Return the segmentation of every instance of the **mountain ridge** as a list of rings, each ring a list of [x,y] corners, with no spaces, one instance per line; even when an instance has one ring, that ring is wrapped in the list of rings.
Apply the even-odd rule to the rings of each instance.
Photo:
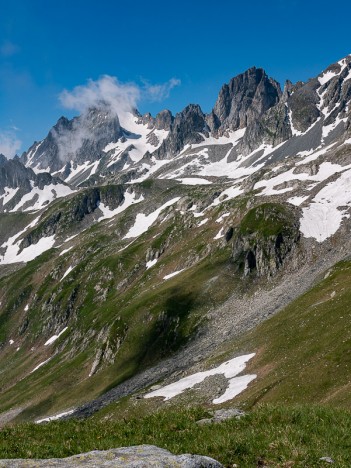
[[[9,160],[0,156],[0,363],[4,377],[0,397],[0,411],[7,411],[11,406],[22,407],[19,418],[34,419],[57,409],[90,408],[88,401],[101,395],[103,401],[131,394],[164,379],[171,380],[221,357],[224,345],[233,350],[237,339],[302,295],[338,261],[347,259],[351,224],[351,56],[347,56],[306,83],[286,83],[284,90],[261,69],[251,68],[222,87],[213,111],[205,115],[197,104],[191,104],[175,116],[164,110],[155,117],[135,111],[112,116],[109,109],[91,108],[71,121],[61,117],[44,141],[35,143],[22,157]],[[261,350],[240,349],[250,355]],[[253,367],[260,357],[253,358]]]

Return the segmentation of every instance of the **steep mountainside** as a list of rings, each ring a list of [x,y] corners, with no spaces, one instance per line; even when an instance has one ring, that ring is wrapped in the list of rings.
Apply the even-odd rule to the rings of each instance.
[[[192,372],[213,371],[207,377],[217,379],[210,399],[223,403],[235,396],[230,389],[239,388],[241,402],[286,397],[286,385],[297,386],[295,355],[300,355],[293,340],[286,345],[286,354],[294,380],[287,376],[275,347],[282,344],[275,327],[290,336],[285,327],[291,313],[291,328],[308,334],[318,330],[318,322],[299,310],[307,305],[315,315],[324,314],[312,287],[338,261],[348,259],[350,245],[351,169],[351,56],[347,56],[304,84],[286,82],[284,90],[261,69],[252,68],[223,85],[212,111],[206,115],[198,105],[191,104],[175,116],[165,109],[155,117],[134,110],[117,115],[105,101],[71,120],[61,117],[43,141],[37,142],[19,158],[8,160],[0,154],[0,367],[1,377],[0,411],[23,420],[38,418],[84,405],[74,414],[86,416],[117,399],[161,382],[171,383]],[[351,405],[341,388],[345,383],[339,375],[323,394],[331,400]],[[327,282],[316,288],[328,296],[331,287],[345,303],[348,295]],[[341,342],[329,352],[333,360],[344,350],[340,327],[335,327],[335,335]],[[314,376],[320,367],[306,354],[306,365]],[[239,354],[245,357],[238,367],[227,368]],[[254,374],[235,376],[244,369],[247,361]],[[344,278],[336,266],[332,278]],[[333,299],[329,317],[336,314]],[[344,395],[338,399],[331,396],[334,391]],[[317,349],[315,336],[308,342]],[[259,330],[268,335],[264,341]]]

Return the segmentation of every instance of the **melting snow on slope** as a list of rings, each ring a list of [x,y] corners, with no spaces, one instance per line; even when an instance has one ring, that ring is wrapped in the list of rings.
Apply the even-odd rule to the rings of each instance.
[[[153,260],[151,260],[146,263],[146,269],[150,269],[152,267],[157,263],[158,259],[156,258]]]
[[[14,212],[18,210],[24,206],[27,202],[31,202],[36,196],[36,201],[32,205],[27,207],[22,211],[28,211],[39,210],[53,201],[54,199],[63,197],[75,192],[70,187],[60,184],[56,185],[50,184],[41,189],[38,187],[33,187],[31,191],[23,196],[19,202],[10,212]]]
[[[229,216],[231,214],[229,212],[222,214],[216,221],[216,223],[221,223],[224,219],[225,218]]]
[[[198,227],[199,227],[207,223],[209,219],[208,218],[204,218],[206,219],[201,220],[198,225]],[[194,213],[194,215],[197,214],[198,216],[198,213]]]
[[[187,389],[193,388],[197,384],[203,382],[207,377],[215,375],[222,374],[229,380],[229,386],[224,394],[212,401],[215,403],[221,403],[230,400],[247,388],[248,384],[258,376],[254,375],[250,375],[235,377],[244,370],[248,361],[254,357],[255,353],[246,355],[240,356],[230,360],[213,369],[206,371],[196,373],[181,379],[176,382],[151,392],[145,395],[145,398],[160,397],[164,397],[164,400],[168,400],[182,393]]]
[[[99,204],[99,208],[102,212],[102,216],[98,219],[98,222],[103,221],[101,220],[109,219],[122,212],[128,208],[130,206],[134,204],[139,203],[145,199],[142,195],[137,199],[135,197],[136,193],[129,193],[127,190],[124,195],[124,199],[123,203],[113,210],[106,206],[102,203]]]
[[[4,187],[4,195],[3,193],[0,197],[0,200],[3,199],[3,205],[6,205],[16,194],[19,189],[19,187],[15,188],[15,189],[7,187]]]
[[[293,190],[293,187],[288,187],[277,190],[275,187],[285,182],[295,181],[307,181],[307,180],[320,182],[339,172],[341,172],[351,167],[351,165],[346,166],[342,166],[338,164],[334,164],[329,162],[325,162],[320,165],[317,175],[310,175],[306,172],[294,174],[294,169],[291,169],[274,177],[270,179],[266,179],[258,181],[255,185],[253,189],[264,188],[259,195],[273,195],[282,193]]]
[[[296,206],[300,206],[308,197],[309,196],[295,196],[290,198],[286,201]]]
[[[303,215],[300,221],[300,231],[307,237],[314,237],[318,242],[322,242],[335,233],[339,228],[344,217],[347,216],[346,209],[340,209],[339,207],[351,206],[351,169],[341,174],[338,179],[326,185],[313,199],[311,204],[307,207],[303,209]]]
[[[221,238],[224,237],[224,228],[221,228],[219,232],[218,231],[217,235],[212,239],[217,240]]]
[[[74,179],[76,176],[85,174],[85,178],[82,182],[86,180],[91,176],[96,173],[100,160],[94,162],[86,161],[82,164],[81,165],[77,164],[72,159],[70,162],[72,168],[70,173],[66,179],[65,178],[65,182],[68,182]],[[66,164],[61,170],[61,171],[56,172],[58,173],[62,172],[66,169]]]
[[[138,213],[136,217],[134,225],[130,228],[128,232],[124,237],[124,239],[135,237],[137,237],[146,232],[157,219],[159,215],[165,208],[174,204],[179,201],[180,197],[173,198],[175,199],[170,200],[153,212],[147,215],[143,213]]]
[[[141,160],[144,155],[147,151],[151,153],[157,149],[168,135],[168,131],[155,129],[151,130],[146,125],[137,123],[138,119],[139,118],[128,112],[124,112],[119,117],[120,123],[122,127],[131,133],[125,134],[125,141],[116,141],[118,142],[108,144],[103,151],[106,152],[113,151],[110,162],[107,164],[109,166],[117,162],[123,152],[133,144],[133,149],[129,151],[129,156],[133,162],[137,162]],[[152,134],[156,136],[158,140],[158,144],[155,146],[148,141]]]
[[[74,409],[52,416],[37,420],[35,423],[38,424],[45,422],[48,422],[60,419],[65,416],[72,414],[75,410],[76,409]]]
[[[31,245],[19,252],[19,246],[20,242],[7,246],[7,250],[0,260],[0,264],[8,264],[20,262],[27,262],[32,260],[46,251],[53,247],[55,243],[55,235],[41,238],[36,244]]]
[[[187,185],[207,185],[212,183],[212,182],[202,178],[182,178],[178,179],[175,179],[181,182],[182,184]]]
[[[179,274],[185,270],[186,269],[182,269],[180,270],[179,270],[164,276],[163,279],[166,280],[167,280]]]
[[[232,186],[225,190],[214,200],[210,206],[211,207],[219,205],[222,201],[227,201],[235,198],[245,191],[238,186]]]
[[[63,330],[56,335],[54,335],[45,342],[44,346],[46,346],[50,345],[56,341],[68,328],[69,327],[65,327]]]
[[[60,252],[59,256],[61,256],[70,251],[74,246],[70,246],[69,248],[65,249]]]
[[[72,271],[74,267],[73,266],[69,266],[68,268],[62,277],[60,281],[61,281]]]
[[[45,364],[51,360],[51,357],[46,360],[37,365],[30,373],[30,374],[33,373],[41,367],[45,365]]]
[[[334,77],[338,75],[340,73],[338,73],[330,70],[326,72],[322,75],[323,76],[318,78],[320,84],[323,85],[329,81]]]

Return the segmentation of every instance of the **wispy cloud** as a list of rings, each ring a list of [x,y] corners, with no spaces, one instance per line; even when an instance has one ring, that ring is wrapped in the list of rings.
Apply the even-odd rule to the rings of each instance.
[[[72,91],[64,90],[59,97],[61,103],[65,108],[78,110],[80,113],[92,107],[108,107],[112,111],[116,113],[129,111],[136,107],[136,105],[140,98],[140,89],[133,83],[120,83],[117,78],[108,75],[104,75],[98,81],[89,80],[86,85],[75,86]]]
[[[10,57],[16,54],[20,51],[20,47],[12,42],[10,41],[4,41],[0,46],[0,55],[3,57]]]
[[[143,85],[142,95],[144,99],[152,102],[159,102],[164,100],[168,98],[172,89],[180,85],[181,81],[175,78],[171,78],[170,80],[164,83],[160,84],[151,84],[147,81],[143,81],[144,87]]]
[[[14,157],[17,152],[21,147],[22,142],[18,139],[14,131],[10,131],[4,130],[6,131],[0,131],[0,153],[4,154],[7,158],[11,158]]]
[[[62,161],[66,162],[72,159],[74,153],[80,149],[85,140],[91,138],[90,132],[88,128],[84,123],[84,119],[88,117],[88,110],[94,108],[100,108],[114,116],[116,115],[121,119],[127,113],[135,110],[141,101],[161,101],[167,98],[172,89],[180,84],[180,80],[173,78],[167,82],[162,84],[150,84],[149,82],[143,81],[141,86],[135,83],[122,83],[116,77],[105,75],[96,80],[89,80],[86,85],[77,86],[71,90],[65,90],[59,95],[59,99],[63,107],[78,111],[81,115],[80,120],[74,120],[70,129],[60,128],[56,131],[52,130],[52,134],[57,142],[59,150],[59,156]]]
[[[70,91],[64,90],[59,97],[61,103],[65,108],[77,110],[82,113],[92,107],[104,107],[109,109],[117,115],[125,112],[129,112],[137,107],[139,102],[144,101],[158,102],[167,98],[173,88],[180,85],[180,80],[173,78],[165,83],[159,84],[152,84],[144,80],[142,86],[135,83],[122,83],[116,77],[105,75],[95,81],[89,80],[86,85],[81,85],[74,88]]]

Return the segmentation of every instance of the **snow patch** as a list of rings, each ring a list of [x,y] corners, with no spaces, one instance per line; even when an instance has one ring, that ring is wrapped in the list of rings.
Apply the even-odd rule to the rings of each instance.
[[[72,414],[75,410],[76,409],[73,409],[56,415],[40,419],[34,422],[37,424],[43,423],[44,422],[48,422],[60,419],[65,416]]]
[[[106,206],[102,203],[99,204],[99,208],[102,212],[102,216],[98,219],[98,222],[103,221],[101,220],[109,219],[122,212],[128,208],[130,206],[134,204],[139,203],[144,200],[144,198],[142,194],[138,199],[135,198],[136,194],[134,192],[130,194],[127,190],[124,195],[124,198],[123,203],[113,210],[112,210]]]
[[[32,200],[36,199],[36,201],[28,207],[22,211],[30,211],[39,210],[46,206],[54,200],[58,198],[64,197],[71,194],[75,192],[75,190],[73,190],[69,187],[62,184],[50,184],[41,189],[38,187],[33,187],[31,191],[23,196],[16,206],[10,211],[13,212],[17,211],[23,207],[27,202],[32,202]]]
[[[338,179],[326,185],[313,199],[311,204],[307,207],[303,209],[303,214],[300,223],[300,230],[305,237],[310,237],[315,238],[318,242],[322,242],[337,232],[343,219],[348,216],[346,208],[340,209],[340,207],[351,207],[351,169],[341,174]]]
[[[51,357],[46,360],[37,365],[30,373],[31,374],[33,373],[41,367],[45,365],[45,364],[51,360]]]
[[[5,253],[0,258],[0,264],[9,264],[21,262],[27,262],[32,260],[46,251],[53,247],[55,243],[55,235],[50,236],[41,238],[36,244],[31,245],[19,252],[20,246],[19,248],[20,240],[16,243],[6,243],[7,249]]]
[[[256,378],[256,375],[248,375],[235,378],[235,377],[244,370],[248,361],[254,357],[255,353],[240,356],[230,360],[213,369],[196,373],[183,378],[176,382],[146,394],[144,398],[163,397],[165,401],[170,399],[182,393],[187,389],[193,388],[197,384],[203,382],[207,377],[215,375],[222,374],[229,380],[229,387],[223,395],[213,401],[215,403],[219,403],[232,398],[238,394],[246,388],[249,382]],[[246,380],[242,378],[246,376]]]
[[[221,215],[216,221],[216,223],[220,223],[223,222],[224,218],[228,217],[231,214],[229,213],[225,213]]]
[[[322,86],[323,85],[329,81],[334,77],[338,75],[339,73],[334,72],[330,70],[328,71],[327,71],[320,77],[318,77],[319,82]]]
[[[59,256],[61,256],[70,251],[73,247],[73,246],[68,247],[70,248],[65,249],[60,252]]]
[[[206,179],[200,178],[183,178],[179,179],[175,179],[181,182],[182,184],[187,185],[207,185],[212,184],[212,182]]]
[[[212,239],[217,240],[221,238],[224,237],[224,228],[222,227],[215,237]]]
[[[62,277],[60,281],[61,281],[72,271],[74,267],[73,266],[69,266],[68,268]]]
[[[3,193],[0,197],[0,199],[3,199],[3,205],[5,205],[15,196],[19,189],[19,187],[15,188],[15,189],[8,187],[4,187],[4,195]]]
[[[174,204],[179,201],[180,197],[175,197],[177,198],[172,199],[165,203],[159,208],[153,212],[147,215],[143,213],[138,213],[136,217],[134,225],[130,228],[128,232],[124,237],[124,239],[130,238],[137,237],[141,235],[146,232],[157,219],[159,215],[165,208],[170,206]]]
[[[179,270],[164,276],[163,279],[166,280],[167,280],[179,274],[184,271],[186,270],[184,269],[180,269],[182,270]]]
[[[68,328],[69,327],[65,327],[63,330],[56,335],[54,335],[45,342],[44,346],[46,346],[50,345],[56,341]]]
[[[207,223],[208,222],[208,218],[204,218],[206,219],[201,220],[198,225],[198,227],[199,227]]]
[[[150,269],[152,267],[157,263],[158,259],[156,258],[153,260],[151,260],[146,263],[146,269]]]
[[[288,199],[287,202],[288,202],[296,206],[300,206],[308,197],[308,195],[306,196],[295,196]]]

